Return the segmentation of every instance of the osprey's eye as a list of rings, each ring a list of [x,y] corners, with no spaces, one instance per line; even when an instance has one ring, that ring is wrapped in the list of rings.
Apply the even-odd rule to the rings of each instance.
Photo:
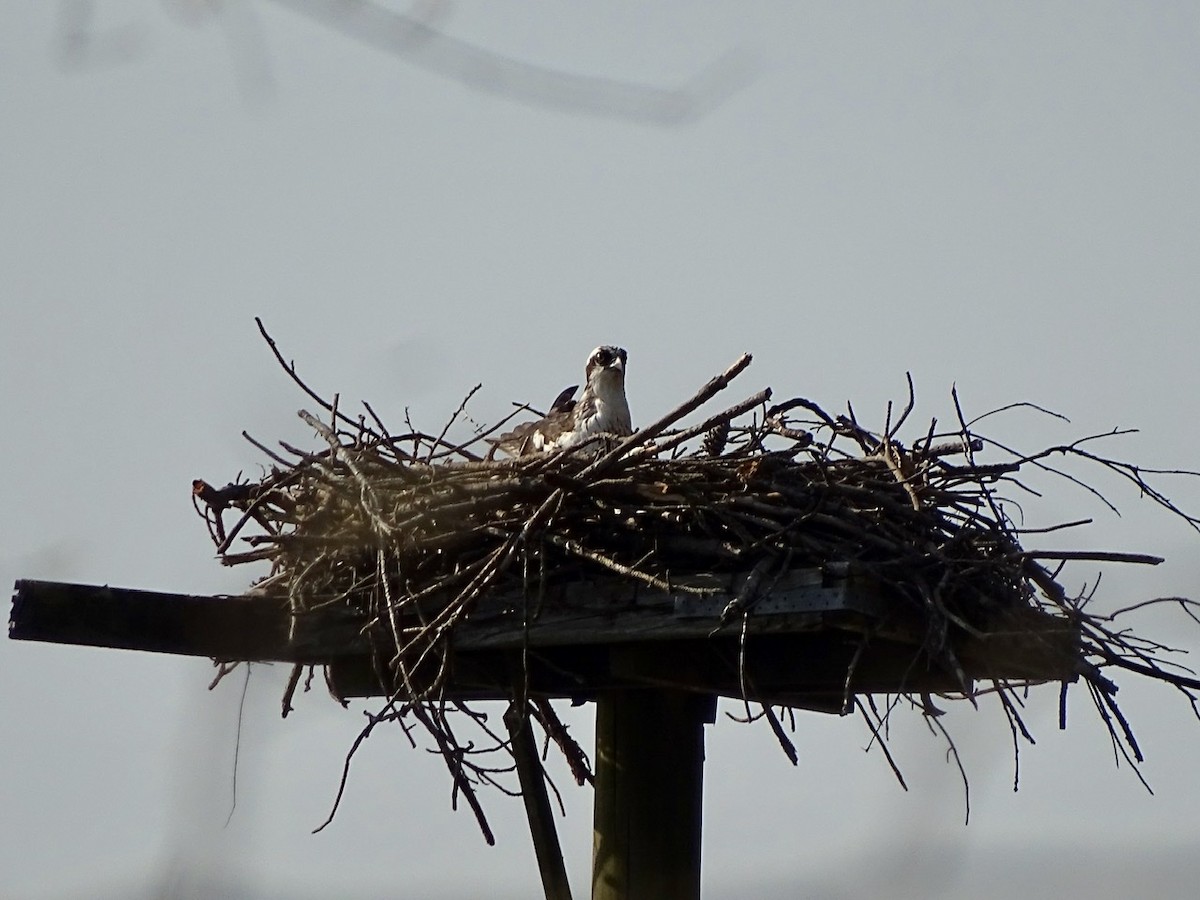
[[[602,349],[597,352],[595,358],[598,363],[604,366],[610,365],[614,358],[613,354],[606,349]]]

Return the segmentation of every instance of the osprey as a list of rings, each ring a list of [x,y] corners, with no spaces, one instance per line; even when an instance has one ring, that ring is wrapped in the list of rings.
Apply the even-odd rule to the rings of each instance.
[[[578,401],[572,400],[577,385],[562,391],[546,415],[538,421],[523,423],[494,441],[495,447],[517,457],[576,446],[598,435],[629,436],[633,431],[624,385],[627,352],[622,348],[605,345],[596,348],[589,356],[586,366],[586,384]]]

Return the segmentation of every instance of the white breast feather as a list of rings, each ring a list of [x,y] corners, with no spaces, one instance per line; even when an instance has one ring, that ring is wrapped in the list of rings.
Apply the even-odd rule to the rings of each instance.
[[[558,449],[575,446],[598,434],[606,433],[624,436],[632,433],[630,412],[623,387],[621,373],[606,371],[598,374],[594,382],[589,384],[576,407],[576,420],[573,428],[554,442],[554,448]]]

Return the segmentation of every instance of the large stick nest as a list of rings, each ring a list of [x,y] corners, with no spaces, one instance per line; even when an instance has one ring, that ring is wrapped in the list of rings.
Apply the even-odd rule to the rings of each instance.
[[[1003,459],[981,463],[986,441],[972,431],[954,396],[956,420],[950,429],[931,421],[910,440],[900,437],[913,409],[912,382],[904,409],[888,408],[883,429],[869,430],[850,412],[837,416],[798,396],[773,405],[767,389],[686,428],[677,425],[722,390],[750,363],[746,355],[677,408],[630,437],[568,451],[500,461],[486,459],[487,441],[505,422],[455,441],[468,398],[439,433],[391,433],[366,403],[363,416],[351,417],[307,388],[275,350],[281,364],[322,409],[320,416],[300,414],[325,443],[317,453],[282,444],[283,454],[253,441],[274,463],[261,480],[216,489],[199,480],[194,488],[222,559],[227,565],[267,560],[272,571],[255,589],[277,596],[297,615],[335,607],[356,616],[364,631],[386,636],[400,689],[376,721],[414,717],[432,732],[460,787],[476,805],[469,784],[491,779],[489,767],[470,768],[445,712],[457,709],[478,725],[482,718],[447,697],[447,645],[482,597],[558,582],[601,576],[673,593],[728,593],[734,574],[758,588],[788,570],[848,563],[887,588],[888,597],[925,623],[924,653],[960,678],[963,696],[972,690],[954,654],[958,636],[986,632],[997,613],[1021,608],[1053,612],[1079,628],[1077,671],[1127,757],[1139,762],[1142,755],[1114,699],[1115,686],[1102,670],[1118,666],[1170,682],[1189,695],[1200,683],[1159,661],[1164,648],[1083,610],[1084,598],[1072,597],[1048,567],[1072,558],[1139,563],[1159,561],[1140,554],[1037,551],[1025,548],[1002,491],[1020,489],[1022,473],[1040,470],[1063,474],[1053,460],[1079,459],[1130,480],[1151,500],[1197,526],[1144,479],[1157,472],[1098,455],[1090,449],[1099,435],[1025,456],[988,443]],[[586,777],[586,762],[542,703],[531,711],[572,760],[577,778]],[[751,614],[754,596],[746,590],[725,610],[724,620]],[[886,716],[868,700],[854,703],[878,734]],[[1003,701],[1013,732],[1025,734],[1015,699]],[[231,509],[241,512],[230,527],[221,514]],[[913,704],[933,717],[927,696]],[[1013,685],[993,684],[1005,699]],[[778,719],[764,711],[783,741]]]

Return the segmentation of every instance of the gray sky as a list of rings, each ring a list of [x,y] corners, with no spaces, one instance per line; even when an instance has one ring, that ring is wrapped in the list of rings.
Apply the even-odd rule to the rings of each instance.
[[[276,3],[173,3],[7,4],[0,7],[0,288],[0,416],[8,427],[0,473],[0,583],[30,577],[203,593],[240,590],[254,573],[220,568],[187,496],[192,477],[223,483],[263,461],[239,434],[312,442],[294,412],[304,401],[270,359],[251,318],[260,314],[314,387],[370,402],[386,419],[437,427],[477,380],[476,418],[497,419],[513,400],[548,401],[602,341],[627,346],[635,422],[664,412],[747,349],[756,360],[734,392],[770,385],[878,423],[912,371],[923,417],[950,421],[952,382],[970,413],[1029,399],[1070,415],[1070,426],[1025,412],[997,418],[987,430],[1027,450],[1118,426],[1143,429],[1107,449],[1146,464],[1200,468],[1194,401],[1200,269],[1200,20],[1193,4],[633,4],[430,4],[427,13],[447,37],[397,55],[375,50]],[[361,750],[339,818],[317,837],[361,717],[314,690],[285,723],[277,716],[284,671],[256,667],[246,700],[235,812],[228,826],[240,681],[206,693],[207,661],[0,641],[0,894],[24,898],[225,896],[244,897],[531,897],[539,888],[519,801],[486,796],[500,845],[486,848],[468,812],[452,812],[442,763],[383,732]],[[766,729],[722,720],[707,733],[705,897],[1005,896],[1192,896],[1200,874],[1196,723],[1177,694],[1122,679],[1121,700],[1147,753],[1152,798],[1122,769],[1082,691],[1073,694],[1070,730],[1056,731],[1056,688],[1033,692],[1028,717],[1039,745],[1021,750],[1021,791],[1014,794],[1010,738],[997,703],[948,717],[971,778],[972,822],[965,828],[959,775],[916,716],[903,717],[892,741],[912,790],[901,791],[857,720],[801,716],[793,770]],[[1106,569],[1097,602],[1107,609],[1159,595],[1200,594],[1197,535],[1106,479],[1122,518],[1064,483],[1025,507],[1032,525],[1094,515],[1096,525],[1057,544],[1161,553],[1158,569]],[[561,832],[578,895],[587,896],[591,798],[559,770],[569,811]],[[691,84],[697,117],[654,122],[655,90]],[[1170,643],[1197,648],[1200,628],[1157,614],[1143,628]],[[531,66],[583,76],[588,113],[558,108],[578,82],[532,77]],[[1164,482],[1180,505],[1200,511],[1200,483]],[[1079,565],[1064,576],[1073,590],[1096,580],[1096,566]],[[569,713],[576,735],[590,744],[588,710]]]

